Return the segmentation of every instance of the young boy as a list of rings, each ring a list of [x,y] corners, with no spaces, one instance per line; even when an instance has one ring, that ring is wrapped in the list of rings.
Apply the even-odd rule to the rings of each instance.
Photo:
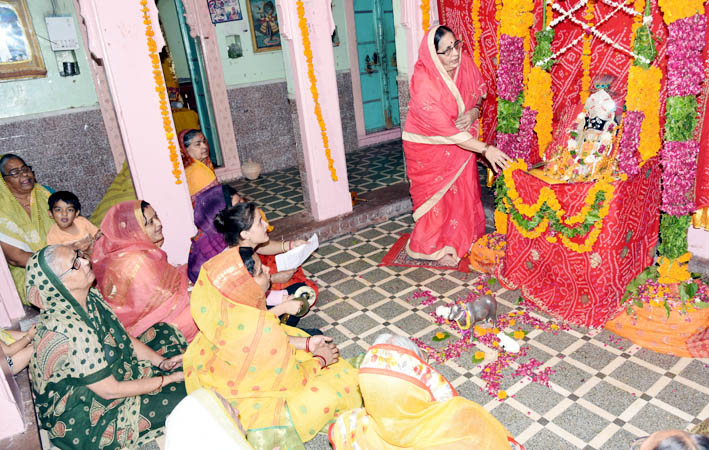
[[[56,223],[50,228],[47,237],[47,241],[48,245],[54,245],[59,244],[70,245],[76,249],[86,252],[90,254],[94,242],[100,235],[100,230],[85,218],[80,215],[81,206],[78,197],[73,193],[66,191],[57,191],[49,197],[49,216],[54,219]]]

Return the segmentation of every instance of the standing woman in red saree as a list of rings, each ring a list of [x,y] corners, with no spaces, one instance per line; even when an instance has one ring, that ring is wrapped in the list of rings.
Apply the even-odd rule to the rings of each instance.
[[[487,90],[481,74],[469,55],[463,53],[461,43],[449,28],[437,25],[427,32],[419,48],[419,58],[415,66],[410,86],[411,99],[402,138],[413,206],[415,226],[406,247],[407,253],[413,258],[439,261],[442,265],[456,265],[475,240],[484,234],[485,222],[477,170],[477,153],[486,158],[495,169],[500,170],[507,166],[509,158],[497,148],[478,140],[480,109]]]

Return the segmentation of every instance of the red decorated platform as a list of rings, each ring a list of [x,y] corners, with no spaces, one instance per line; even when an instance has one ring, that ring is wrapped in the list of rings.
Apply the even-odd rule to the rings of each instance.
[[[548,242],[549,230],[533,240],[523,237],[509,217],[506,257],[498,272],[500,281],[510,289],[520,288],[524,298],[557,317],[575,324],[600,328],[620,311],[620,302],[627,284],[652,262],[658,235],[660,195],[660,167],[656,158],[645,163],[638,175],[613,182],[615,189],[608,216],[603,219],[602,231],[590,252],[580,253],[570,250],[560,240],[555,243]],[[515,186],[525,204],[535,203],[542,188],[548,186],[553,190],[561,206],[570,218],[583,208],[586,195],[594,183],[549,184],[528,173],[518,170],[513,173]],[[572,240],[583,243],[584,236]]]

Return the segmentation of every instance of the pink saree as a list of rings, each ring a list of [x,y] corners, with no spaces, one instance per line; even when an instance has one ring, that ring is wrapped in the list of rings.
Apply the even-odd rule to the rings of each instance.
[[[179,328],[187,340],[191,341],[198,331],[190,312],[190,296],[188,290],[187,266],[174,267],[168,262],[166,253],[149,240],[144,228],[144,220],[140,201],[129,201],[115,205],[108,211],[101,224],[103,235],[95,244],[92,256],[93,270],[96,276],[98,287],[106,300],[130,334],[136,338],[157,322],[169,323]]]
[[[448,254],[460,258],[466,254],[474,241],[484,233],[485,221],[481,200],[476,154],[456,145],[478,136],[479,122],[473,123],[469,131],[459,131],[454,124],[459,115],[473,107],[481,96],[486,96],[486,88],[481,74],[469,55],[461,52],[459,68],[452,79],[444,69],[437,56],[433,40],[437,27],[433,27],[426,34],[419,48],[419,56],[410,85],[411,100],[402,138],[413,205],[415,226],[406,247],[408,253],[412,258],[436,260]]]

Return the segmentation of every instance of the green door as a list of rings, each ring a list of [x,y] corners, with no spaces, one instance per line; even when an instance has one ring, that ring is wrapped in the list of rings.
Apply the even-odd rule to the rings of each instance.
[[[392,5],[392,0],[354,0],[354,8],[358,58],[364,118],[366,134],[400,126],[398,98],[395,35]]]
[[[194,92],[195,101],[200,122],[201,130],[209,142],[211,160],[215,166],[222,166],[223,162],[213,110],[205,69],[202,51],[196,40],[190,35],[189,28],[185,19],[185,11],[181,0],[174,0],[175,2],[180,29],[183,41]]]

